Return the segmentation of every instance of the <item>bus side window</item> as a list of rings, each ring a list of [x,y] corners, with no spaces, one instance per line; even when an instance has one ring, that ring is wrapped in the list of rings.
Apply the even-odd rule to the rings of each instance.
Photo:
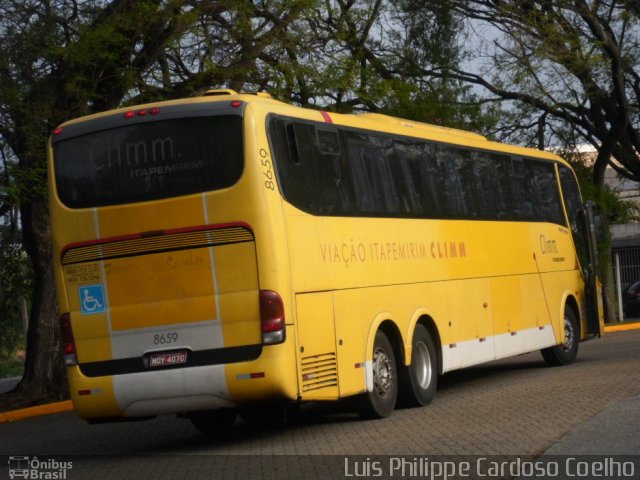
[[[392,146],[391,140],[380,137],[374,138],[367,134],[358,132],[346,131],[345,135],[348,149],[349,159],[352,174],[357,211],[363,215],[394,213],[398,212],[398,200],[390,168],[388,164],[386,150]]]
[[[280,186],[285,199],[292,204],[301,209],[313,214],[322,214],[323,212],[313,151],[313,126],[302,123],[290,122],[275,118],[269,122],[269,134],[273,150],[273,156],[276,166]]]
[[[460,171],[464,160],[458,153],[457,149],[444,145],[437,145],[436,150],[437,165],[443,173],[444,181],[440,186],[443,190],[445,198],[445,205],[446,210],[445,215],[454,218],[464,218],[468,216],[465,195],[463,191],[461,173]]]
[[[511,163],[510,176],[511,180],[509,184],[511,188],[511,197],[513,201],[514,220],[535,220],[535,214],[534,205],[532,201],[533,197],[533,189],[529,177],[529,171],[523,158],[512,158]]]
[[[425,210],[423,206],[425,199],[423,192],[425,185],[418,182],[420,178],[420,167],[419,163],[420,159],[421,145],[416,142],[411,142],[403,140],[394,140],[394,160],[391,164],[398,193],[402,212],[416,217],[420,217],[424,216]]]
[[[474,181],[473,186],[479,206],[481,218],[487,220],[506,220],[509,216],[507,209],[507,198],[505,187],[508,183],[508,178],[505,178],[505,163],[508,158],[481,151],[476,151],[471,153],[473,164]]]
[[[448,213],[448,196],[444,189],[445,173],[441,163],[438,158],[436,145],[428,143],[422,143],[418,159],[420,167],[420,178],[425,200],[424,207],[429,216],[433,218],[444,218]]]
[[[562,210],[554,165],[549,162],[544,162],[529,160],[532,176],[534,183],[534,194],[537,220],[542,221],[565,225],[564,214]]]
[[[562,165],[558,165],[561,186],[567,213],[569,226],[574,242],[579,261],[582,266],[588,265],[589,261],[587,232],[585,227],[584,218],[580,219],[580,215],[584,215],[584,207],[582,201],[578,184],[573,172],[568,168]]]
[[[508,186],[510,182],[509,173],[509,157],[495,154],[486,154],[489,160],[485,176],[488,183],[486,188],[488,193],[492,198],[492,205],[491,209],[494,213],[496,220],[508,220],[513,219],[513,212],[510,211],[510,205],[513,203]]]
[[[372,164],[375,171],[374,175],[379,181],[378,187],[381,191],[383,199],[381,207],[383,212],[387,213],[398,214],[401,212],[400,203],[400,199],[393,172],[393,166],[396,159],[393,138],[385,136],[370,135],[369,139],[372,146],[372,152],[375,152],[372,160]]]
[[[578,214],[583,208],[578,185],[574,175],[570,169],[560,164],[558,168],[564,200],[567,211],[569,226],[573,232],[577,232],[577,228]]]
[[[485,208],[486,204],[482,188],[482,171],[479,163],[479,159],[474,157],[471,151],[463,149],[455,149],[459,160],[459,172],[461,185],[464,201],[464,218],[482,218],[485,214]]]
[[[340,215],[353,214],[354,210],[353,192],[352,183],[345,151],[342,145],[341,137],[338,130],[316,127],[316,143],[315,160],[321,197],[325,215]]]

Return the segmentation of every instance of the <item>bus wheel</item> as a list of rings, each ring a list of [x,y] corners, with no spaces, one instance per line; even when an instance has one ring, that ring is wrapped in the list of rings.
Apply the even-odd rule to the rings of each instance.
[[[359,400],[358,413],[364,419],[383,418],[390,416],[395,407],[398,390],[398,381],[396,363],[395,357],[392,346],[386,335],[382,331],[378,331],[375,335],[372,367],[373,373],[373,390],[364,394]]]
[[[201,411],[189,413],[188,416],[194,427],[201,432],[207,434],[215,434],[228,432],[235,422],[237,415],[236,410],[223,408],[217,410]]]
[[[400,390],[399,392],[401,404],[407,406],[424,406],[430,404],[435,395],[437,384],[438,364],[437,355],[435,346],[430,334],[424,325],[417,325],[413,336],[411,362],[409,366],[401,368],[400,377]]]
[[[564,316],[564,342],[560,345],[541,350],[542,356],[549,366],[554,366],[565,365],[574,361],[577,357],[579,344],[579,333],[578,322],[572,309],[567,307]]]

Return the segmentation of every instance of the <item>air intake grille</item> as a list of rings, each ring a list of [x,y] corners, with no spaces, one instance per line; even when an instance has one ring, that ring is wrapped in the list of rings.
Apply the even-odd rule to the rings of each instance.
[[[248,228],[238,226],[224,228],[195,230],[172,233],[160,233],[155,235],[143,236],[69,248],[62,256],[62,264],[64,265],[132,256],[149,254],[184,249],[214,246],[237,243],[250,242],[254,240],[253,234]]]
[[[337,386],[337,365],[335,352],[305,357],[303,357],[301,362],[302,368],[302,388],[303,392]]]

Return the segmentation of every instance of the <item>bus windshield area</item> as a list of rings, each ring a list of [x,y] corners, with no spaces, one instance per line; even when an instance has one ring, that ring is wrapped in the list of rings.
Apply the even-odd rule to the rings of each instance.
[[[242,117],[237,115],[190,117],[129,125],[98,131],[64,140],[54,144],[54,166],[57,191],[62,202],[70,208],[87,208],[154,200],[215,190],[228,187],[236,183],[243,172],[243,152]]]

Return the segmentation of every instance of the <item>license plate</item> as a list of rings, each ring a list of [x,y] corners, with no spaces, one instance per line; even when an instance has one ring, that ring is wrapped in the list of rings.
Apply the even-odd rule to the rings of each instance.
[[[187,361],[187,351],[176,351],[172,352],[167,352],[151,354],[149,358],[149,367],[153,368],[156,367],[185,364]]]

